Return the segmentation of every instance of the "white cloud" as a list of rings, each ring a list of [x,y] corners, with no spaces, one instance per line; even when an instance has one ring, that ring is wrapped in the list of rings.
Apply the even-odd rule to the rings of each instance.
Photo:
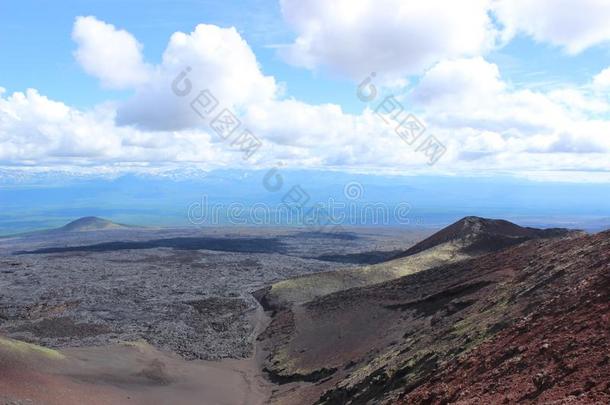
[[[222,155],[222,151],[213,145],[207,133],[187,131],[176,133],[169,132],[157,133],[144,132],[128,127],[117,127],[114,122],[115,109],[108,105],[84,112],[75,109],[41,95],[36,90],[30,89],[23,93],[17,92],[5,97],[0,97],[0,162],[13,165],[65,164],[69,162],[74,165],[104,165],[122,162],[129,163],[157,164],[167,162],[210,161],[214,160],[221,163],[226,163],[230,157]]]
[[[610,120],[592,118],[596,114],[607,112],[610,108],[607,102],[575,88],[564,88],[545,93],[513,88],[501,79],[497,66],[478,58],[440,62],[426,73],[410,96],[410,100],[421,109],[433,131],[443,134],[460,153],[457,160],[452,163],[457,167],[479,167],[510,168],[514,170],[557,169],[564,167],[582,168],[588,166],[608,170],[609,164],[604,162],[610,152]]]
[[[438,104],[445,101],[454,106],[457,101],[462,107],[464,103],[473,103],[480,104],[484,101],[480,98],[492,98],[505,88],[505,84],[500,80],[500,73],[498,67],[494,64],[490,64],[480,57],[469,59],[448,60],[440,62],[426,72],[415,90],[414,100],[418,105],[431,103]]]
[[[593,87],[597,90],[605,91],[610,90],[610,67],[603,70],[595,76],[594,75],[593,82]]]
[[[495,6],[495,13],[500,21],[504,26],[504,34],[506,41],[519,33],[525,34],[540,42],[546,42],[564,48],[569,54],[577,54],[590,47],[610,41],[610,2],[603,0],[497,0]]]
[[[434,168],[428,167],[424,155],[402,141],[374,112],[378,99],[360,114],[348,114],[337,104],[312,105],[298,100],[280,98],[275,78],[263,73],[252,50],[235,30],[200,24],[191,34],[177,33],[171,36],[160,65],[139,67],[149,72],[144,82],[122,80],[123,85],[136,93],[126,103],[104,104],[86,112],[47,98],[34,90],[0,95],[0,163],[7,165],[120,165],[161,166],[199,163],[208,168],[273,166],[281,161],[292,167],[307,167],[443,173],[504,171],[610,170],[610,123],[606,115],[610,109],[607,100],[587,90],[567,86],[548,92],[517,89],[503,79],[497,66],[480,57],[444,59],[432,65],[415,84],[411,93],[398,95],[427,123],[428,131],[446,144],[448,152]],[[189,103],[201,89],[210,88],[223,106],[233,108],[245,126],[263,140],[263,146],[254,159],[244,163],[241,155],[211,132],[206,122],[191,110]],[[187,66],[191,68],[188,78],[192,86],[190,96],[180,97],[171,92],[172,80]],[[303,4],[305,16],[311,5]],[[110,79],[97,75],[102,81]]]
[[[248,45],[234,28],[222,28],[212,25],[199,24],[191,34],[177,32],[172,35],[159,65],[151,66],[144,64],[140,51],[141,46],[132,35],[124,31],[118,31],[112,26],[91,17],[80,17],[76,19],[73,36],[78,45],[75,55],[85,71],[100,79],[103,85],[118,88],[131,88],[135,90],[135,96],[118,107],[116,122],[120,125],[131,125],[150,130],[177,130],[201,126],[201,118],[190,108],[189,103],[200,90],[209,89],[224,107],[239,109],[247,105],[268,100],[274,97],[279,89],[272,77],[264,76],[260,69],[256,57]],[[193,92],[187,97],[178,97],[172,91],[172,83],[184,69],[190,69],[188,76]]]
[[[309,68],[327,67],[358,80],[376,71],[385,80],[392,81],[417,73],[442,59],[479,54],[493,45],[495,38],[495,30],[487,12],[491,3],[487,0],[454,1],[450,0],[406,1],[402,0],[314,0],[305,2],[300,0],[280,0],[285,20],[294,28],[298,36],[293,44],[280,50],[284,57],[291,63]]]
[[[56,158],[72,157],[95,158],[103,157],[107,153],[111,154],[120,147],[120,143],[116,137],[106,133],[105,129],[104,120],[89,114],[84,114],[74,110],[60,102],[50,100],[39,94],[36,90],[30,89],[24,93],[16,92],[6,98],[0,98],[0,160],[8,161],[37,162],[52,156]]]
[[[142,52],[142,45],[129,33],[123,30],[118,30],[112,25],[99,20],[91,16],[86,17],[77,17],[73,28],[72,37],[79,47],[74,53],[77,60],[86,72],[100,79],[104,87],[115,89],[130,88],[148,81],[151,73],[151,68],[143,62]]]
[[[136,95],[118,109],[117,122],[122,125],[136,125],[142,128],[154,130],[177,130],[202,125],[202,120],[191,108],[189,104],[198,93],[208,88],[222,107],[240,110],[248,105],[273,99],[279,90],[273,77],[265,76],[260,69],[256,57],[248,45],[234,28],[226,29],[211,25],[199,24],[191,34],[179,33],[173,34],[163,55],[162,62],[156,69],[155,75],[136,89]],[[191,69],[187,77],[191,84],[192,90],[188,97],[178,97],[172,91],[172,84],[176,77],[187,68]]]

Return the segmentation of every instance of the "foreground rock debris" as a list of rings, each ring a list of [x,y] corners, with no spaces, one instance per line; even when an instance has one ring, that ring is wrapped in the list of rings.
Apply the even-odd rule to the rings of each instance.
[[[509,222],[468,217],[434,234],[363,229],[343,235],[280,230],[208,230],[205,235],[178,230],[147,230],[113,225],[97,218],[79,222],[74,228],[2,241],[0,248],[0,376],[0,404],[80,404],[85,397],[92,404],[491,404],[610,403],[610,232],[593,235],[560,229],[544,230],[519,227]]]

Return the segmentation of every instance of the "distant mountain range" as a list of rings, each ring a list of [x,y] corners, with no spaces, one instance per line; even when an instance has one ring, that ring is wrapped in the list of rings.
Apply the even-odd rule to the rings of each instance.
[[[197,168],[125,173],[115,171],[99,174],[91,172],[55,171],[40,172],[0,169],[0,236],[60,226],[75,217],[92,216],[111,218],[119,222],[151,226],[191,226],[186,211],[195,203],[201,203],[204,197],[211,206],[242,205],[246,214],[262,204],[273,210],[280,206],[287,193],[298,185],[309,198],[309,209],[317,204],[329,205],[330,200],[348,208],[336,210],[346,226],[417,226],[435,230],[474,212],[481,216],[503,218],[524,226],[545,227],[572,227],[594,231],[610,228],[610,212],[608,206],[608,189],[607,185],[591,184],[538,182],[506,176],[488,177],[465,177],[398,175],[378,175],[325,171],[281,169],[277,172],[281,177],[280,190],[271,191],[263,185],[269,170],[216,170],[208,172]],[[350,210],[352,206],[376,207],[382,203],[391,215],[399,204],[409,205],[408,221],[397,221],[394,214],[386,220],[362,215],[363,209]],[[357,198],[346,198],[345,186],[359,183]],[[231,225],[226,215],[219,215],[217,226]],[[288,225],[283,222],[271,225]]]

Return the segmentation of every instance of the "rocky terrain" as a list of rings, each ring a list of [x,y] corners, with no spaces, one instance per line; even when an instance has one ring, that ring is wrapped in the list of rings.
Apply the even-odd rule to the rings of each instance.
[[[80,404],[85,396],[96,404],[327,404],[609,404],[610,395],[610,231],[593,235],[568,230],[523,228],[506,221],[467,217],[434,234],[394,229],[355,229],[341,233],[323,233],[302,229],[141,229],[109,225],[104,221],[86,219],[67,228],[0,240],[0,403]]]
[[[320,234],[304,229],[141,229],[119,225],[97,218],[83,218],[61,228],[20,237],[0,239],[0,335],[53,348],[104,345],[143,339],[161,349],[177,353],[187,359],[244,358],[252,352],[253,330],[252,315],[258,304],[250,293],[271,283],[300,275],[355,267],[354,257],[387,256],[414,243],[420,237],[418,232],[395,230],[356,230],[350,233]],[[317,258],[324,255],[332,256],[332,261]],[[371,246],[382,248],[370,254]]]
[[[273,402],[280,404],[367,404],[390,403],[420,404],[539,403],[609,403],[608,372],[609,335],[608,310],[610,263],[610,232],[589,236],[578,232],[521,230],[503,222],[467,218],[441,232],[411,249],[411,254],[417,254],[445,243],[457,243],[462,249],[478,252],[476,257],[458,260],[378,284],[338,291],[303,303],[287,303],[265,299],[269,291],[260,293],[259,298],[274,314],[270,326],[260,338],[269,353],[265,366],[272,380],[281,385],[273,394]]]
[[[547,290],[546,296],[539,293],[535,304],[540,305],[473,350],[447,363],[431,378],[401,399],[402,404],[424,403],[439,404],[455,402],[477,401],[481,403],[610,403],[610,261],[610,232],[583,240],[575,240],[560,246],[549,246],[545,249],[560,247],[568,251],[555,260],[570,260],[570,254],[576,263],[548,276],[556,276]],[[534,295],[533,290],[525,290],[521,295]],[[533,266],[529,271],[536,271]]]

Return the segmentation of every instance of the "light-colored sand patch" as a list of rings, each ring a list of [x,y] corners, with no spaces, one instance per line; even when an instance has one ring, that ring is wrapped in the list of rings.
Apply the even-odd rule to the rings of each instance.
[[[118,404],[159,405],[262,405],[267,403],[271,393],[271,384],[266,381],[260,370],[262,355],[257,350],[251,358],[240,360],[226,360],[218,362],[204,361],[186,361],[174,354],[163,352],[144,342],[135,342],[103,347],[75,348],[56,351],[0,337],[0,392],[6,402],[53,405],[89,404],[96,405]],[[265,327],[267,320],[260,310],[252,316],[256,326],[253,338]]]
[[[273,285],[269,295],[273,301],[284,304],[300,304],[310,301],[315,298],[348,289],[373,285],[388,281],[419,272],[430,268],[467,259],[471,256],[459,252],[461,245],[454,243],[445,243],[415,255],[361,268],[319,273],[281,281]]]

